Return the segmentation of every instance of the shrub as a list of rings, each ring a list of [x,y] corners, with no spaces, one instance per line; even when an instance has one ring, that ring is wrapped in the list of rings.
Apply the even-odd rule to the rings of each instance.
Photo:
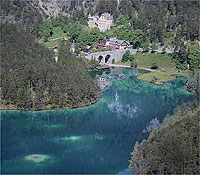
[[[158,65],[154,62],[153,61],[151,68],[152,69],[158,69]]]
[[[135,61],[134,66],[134,68],[137,68],[137,61]]]
[[[130,55],[129,58],[130,61],[133,61],[134,60],[134,56],[132,55]]]
[[[115,59],[113,57],[112,61],[112,64],[115,64]]]
[[[154,75],[151,81],[149,82],[154,83],[159,79],[155,76]]]
[[[155,51],[157,48],[157,46],[154,42],[152,45],[152,51]]]
[[[134,61],[131,61],[131,67],[134,67]]]
[[[130,55],[130,51],[128,50],[127,50],[122,57],[122,62],[127,62],[129,59]]]
[[[162,50],[162,54],[166,53],[166,47],[164,46]]]

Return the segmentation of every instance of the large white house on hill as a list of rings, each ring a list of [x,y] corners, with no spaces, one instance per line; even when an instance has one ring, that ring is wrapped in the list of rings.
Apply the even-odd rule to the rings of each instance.
[[[101,17],[95,16],[90,16],[89,14],[88,19],[88,24],[89,28],[93,28],[95,27],[99,28],[101,32],[105,32],[105,31],[110,29],[110,28],[113,23],[113,18],[109,13],[105,13],[100,16]]]

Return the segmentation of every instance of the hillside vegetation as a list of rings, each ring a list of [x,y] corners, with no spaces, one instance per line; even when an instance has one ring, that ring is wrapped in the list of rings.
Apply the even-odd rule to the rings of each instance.
[[[1,108],[4,109],[32,109],[36,110],[43,109],[54,109],[61,108],[65,109],[70,108],[85,106],[95,102],[97,98],[97,90],[93,81],[87,73],[85,63],[81,58],[76,58],[70,51],[70,43],[66,42],[61,42],[59,52],[57,64],[54,58],[54,53],[45,47],[35,42],[35,39],[21,29],[17,28],[17,25],[12,24],[1,25],[2,33],[1,47],[2,49],[1,76],[1,89],[2,93],[1,98]]]
[[[167,115],[159,129],[155,128],[150,134],[148,140],[143,140],[141,144],[136,143],[134,147],[134,151],[130,154],[132,155],[129,166],[131,170],[135,171],[139,174],[199,174],[199,118],[200,108],[196,99],[195,101],[187,103],[175,108],[174,115],[171,116]]]
[[[175,71],[177,70],[174,62],[173,62],[171,57],[167,54],[163,54],[159,53],[155,54],[151,53],[143,53],[145,54],[139,53],[135,53],[137,54],[133,55],[133,61],[136,62],[138,67],[148,68],[150,69],[152,65],[152,63],[156,63],[158,67],[159,70],[168,70]],[[122,62],[122,61],[115,63],[118,64],[119,64],[131,66],[131,61],[129,60],[126,62]]]
[[[175,65],[178,69],[199,69],[200,55],[199,46],[196,42],[200,40],[199,19],[199,1],[195,0],[191,1],[173,0],[169,1],[159,0],[146,1],[140,0],[88,0],[48,1],[41,0],[37,1],[17,1],[7,0],[0,4],[2,8],[1,21],[5,22],[6,21],[21,24],[29,32],[33,34],[44,43],[47,47],[51,47],[58,43],[58,40],[50,40],[53,38],[59,38],[65,36],[76,43],[76,53],[79,53],[84,45],[91,45],[96,48],[95,44],[100,38],[107,37],[116,37],[122,40],[127,40],[136,48],[143,48],[144,51],[155,50],[158,45],[165,51],[166,48],[174,50],[173,58]],[[109,30],[104,33],[101,32],[96,28],[88,30],[87,22],[89,14],[94,15],[100,15],[107,12],[114,16],[114,26]]]
[[[43,19],[44,15],[38,8],[38,7],[33,5],[31,1],[20,1],[6,0],[2,0],[0,4],[1,13],[0,16],[0,22],[5,23],[5,22],[16,23],[19,25],[20,25],[27,31],[32,34],[36,36],[38,36],[39,29],[43,24]]]

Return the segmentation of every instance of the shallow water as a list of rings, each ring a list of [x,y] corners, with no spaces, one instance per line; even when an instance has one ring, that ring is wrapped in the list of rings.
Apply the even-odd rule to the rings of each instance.
[[[186,77],[180,77],[162,86],[155,85],[137,80],[138,71],[118,68],[106,73],[110,85],[102,94],[100,101],[96,104],[88,107],[78,109],[68,110],[31,112],[17,111],[1,111],[2,145],[1,143],[2,151],[2,173],[50,173],[54,174],[58,173],[62,174],[71,173],[117,173],[127,169],[129,163],[130,155],[136,141],[141,141],[148,136],[149,132],[144,132],[155,117],[157,121],[162,122],[163,118],[167,113],[171,114],[175,107],[196,97],[194,94],[188,92],[183,89],[187,79]],[[102,72],[98,72],[99,76],[103,76]],[[97,76],[93,73],[93,77]]]

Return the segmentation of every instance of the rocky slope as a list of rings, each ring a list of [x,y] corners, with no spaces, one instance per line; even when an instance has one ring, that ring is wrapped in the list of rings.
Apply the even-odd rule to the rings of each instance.
[[[157,42],[171,45],[175,45],[179,48],[189,41],[195,41],[199,40],[199,25],[198,21],[199,17],[199,10],[200,4],[198,0],[190,1],[186,1],[183,3],[179,0],[163,1],[157,0],[151,1],[137,0],[52,0],[42,0],[34,1],[36,0],[18,1],[8,0],[1,3],[1,8],[0,21],[4,23],[7,21],[9,22],[22,24],[24,28],[33,33],[37,34],[38,28],[42,25],[44,16],[45,17],[53,18],[60,14],[67,17],[71,16],[75,22],[82,16],[84,11],[86,19],[89,14],[93,15],[96,14],[100,15],[105,12],[111,13],[115,20],[121,14],[130,17],[130,24],[135,30],[140,29],[145,33],[146,41],[148,36],[151,42]]]
[[[45,17],[55,17],[59,14],[61,14],[68,17],[73,15],[73,12],[76,11],[76,13],[79,11],[83,10],[85,14],[87,14],[93,11],[94,13],[96,6],[96,2],[97,0],[47,0],[40,0],[36,1],[34,0],[20,1],[16,1],[8,0],[6,1],[2,1],[0,4],[1,11],[0,16],[0,23],[4,23],[8,22],[13,23],[17,23],[21,25],[28,31],[32,33],[37,33],[37,29],[42,25],[44,16]]]

